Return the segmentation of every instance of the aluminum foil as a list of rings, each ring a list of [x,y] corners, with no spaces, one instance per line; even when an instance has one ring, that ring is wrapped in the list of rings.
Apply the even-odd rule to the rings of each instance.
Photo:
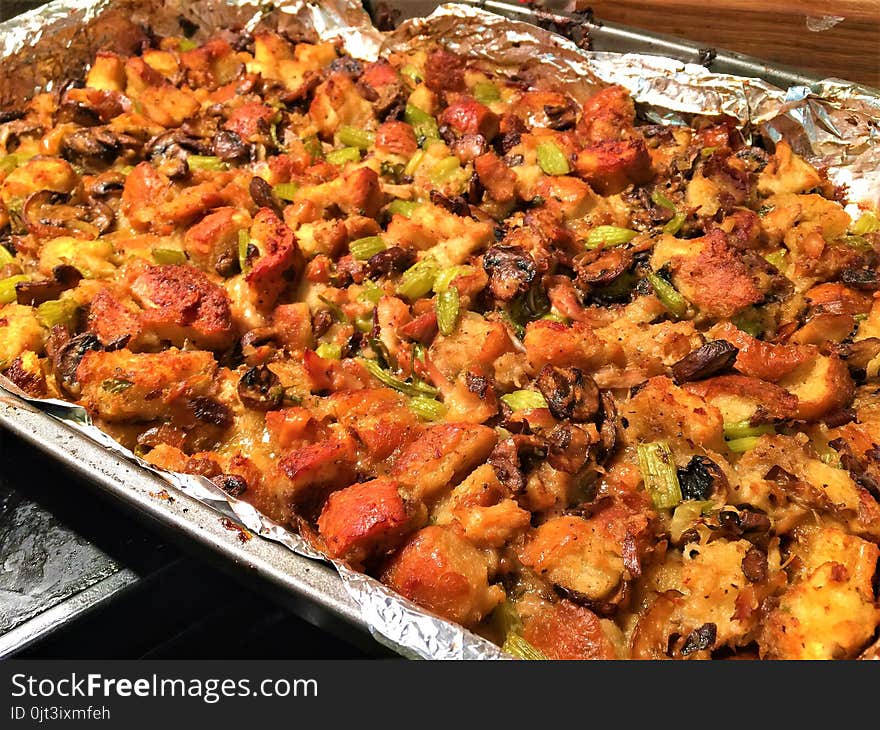
[[[510,20],[468,5],[444,5],[427,18],[407,21],[387,37],[374,29],[359,3],[352,0],[282,0],[272,3],[255,0],[227,0],[226,4],[202,0],[60,0],[0,26],[0,54],[4,72],[0,80],[0,107],[7,106],[83,73],[95,52],[102,47],[132,53],[144,39],[146,26],[158,33],[205,38],[218,28],[268,28],[306,39],[338,39],[351,55],[365,60],[438,42],[495,70],[548,81],[582,101],[605,83],[618,83],[630,90],[646,117],[662,123],[681,124],[694,114],[727,114],[739,120],[746,133],[758,132],[774,142],[784,138],[815,164],[826,165],[830,176],[837,184],[848,184],[853,202],[880,203],[880,99],[874,91],[832,79],[815,88],[780,89],[759,80],[712,73],[699,66],[657,56],[585,52],[565,38],[523,22]],[[457,625],[430,615],[372,578],[331,560],[376,638],[406,656],[435,659],[506,659],[497,646]],[[0,398],[13,403],[19,397],[66,423],[119,456],[159,475],[170,485],[235,520],[255,534],[271,539],[310,559],[328,560],[304,538],[264,516],[250,504],[229,496],[205,478],[156,469],[94,426],[84,408],[60,400],[32,399],[0,375]]]
[[[747,138],[757,133],[773,143],[785,138],[796,152],[818,167],[825,168],[833,183],[849,187],[849,201],[880,209],[880,91],[837,79],[826,79],[811,87],[798,86],[783,90],[760,79],[711,72],[703,66],[656,55],[584,51],[571,41],[525,22],[511,20],[470,5],[450,4],[441,6],[428,17],[405,22],[386,40],[381,52],[404,51],[440,41],[447,49],[469,56],[490,67],[537,75],[582,100],[599,84],[614,83],[625,87],[637,102],[641,115],[657,123],[686,124],[693,115],[728,115],[738,120]]]

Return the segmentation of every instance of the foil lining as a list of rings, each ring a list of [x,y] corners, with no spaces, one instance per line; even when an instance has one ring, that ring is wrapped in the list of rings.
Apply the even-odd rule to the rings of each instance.
[[[631,93],[644,117],[660,124],[686,124],[693,115],[724,115],[736,118],[748,139],[757,133],[773,143],[785,138],[799,154],[818,167],[825,168],[831,181],[848,187],[850,202],[880,209],[880,91],[837,79],[825,79],[812,87],[798,86],[783,90],[760,79],[711,72],[703,66],[656,55],[585,51],[569,40],[525,22],[511,20],[473,6],[450,4],[441,6],[428,17],[405,22],[386,40],[381,52],[402,51],[439,42],[448,49],[469,56],[493,68],[514,69],[518,74],[543,78],[581,100],[598,85],[618,83]]]
[[[219,28],[271,29],[303,39],[337,39],[350,55],[366,60],[439,42],[487,67],[560,87],[581,102],[606,83],[619,83],[631,92],[646,118],[665,124],[682,124],[696,114],[724,114],[737,118],[746,134],[758,133],[773,142],[784,138],[813,163],[826,167],[833,182],[849,186],[851,201],[880,206],[880,96],[876,91],[830,78],[814,88],[797,87],[785,91],[759,80],[712,73],[703,67],[653,55],[585,52],[571,41],[540,28],[465,5],[444,5],[426,18],[407,21],[389,35],[379,33],[356,0],[280,0],[273,3],[256,0],[194,0],[61,0],[0,25],[0,57],[4,63],[0,82],[0,109],[83,73],[95,51],[105,48],[132,53],[146,37],[144,30],[203,39]],[[205,478],[156,469],[96,427],[83,407],[59,400],[31,398],[0,374],[0,399],[16,406],[18,398],[63,421],[112,452],[160,476],[166,483],[242,524],[247,529],[308,558],[332,562],[376,639],[407,657],[432,659],[508,659],[497,646],[459,626],[431,615],[372,578],[326,557],[302,536],[260,514],[251,504],[231,497]]]

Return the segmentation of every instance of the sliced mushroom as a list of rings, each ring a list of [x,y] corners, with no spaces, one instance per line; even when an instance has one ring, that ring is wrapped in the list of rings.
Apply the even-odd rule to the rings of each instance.
[[[529,290],[531,285],[537,274],[537,266],[531,255],[523,248],[519,246],[494,246],[485,253],[483,259],[483,266],[489,277],[489,285],[493,295],[497,300],[510,301]]]
[[[283,388],[277,375],[265,366],[250,367],[240,379],[238,386],[238,394],[241,401],[246,407],[254,410],[267,411],[277,408],[281,405],[283,398]]]
[[[594,443],[587,431],[577,425],[569,423],[563,423],[556,427],[548,436],[547,440],[549,446],[547,460],[554,469],[573,475],[580,474],[590,466]]]
[[[271,185],[263,178],[255,176],[251,180],[249,184],[249,190],[251,197],[256,205],[261,208],[270,208],[279,218],[283,219],[283,206],[281,202],[274,192]]]
[[[460,217],[471,217],[471,211],[466,199],[460,195],[449,197],[436,190],[431,190],[430,195],[431,204],[441,207]]]
[[[511,438],[499,441],[488,458],[488,463],[492,465],[499,480],[508,490],[515,494],[521,492],[525,487],[525,479],[520,467],[518,450],[515,441]]]
[[[628,270],[633,262],[633,253],[630,249],[621,247],[614,247],[607,249],[597,249],[578,256],[574,262],[578,283],[596,286],[605,286],[612,283]]]
[[[705,456],[695,455],[690,460],[686,467],[676,469],[683,499],[688,500],[706,500],[715,495],[726,495],[728,482],[724,473],[716,463]]]
[[[865,371],[869,363],[880,354],[880,338],[868,338],[856,341],[846,346],[845,360],[850,370],[855,371]]]
[[[212,144],[213,154],[222,160],[227,161],[241,161],[246,160],[251,156],[252,146],[245,143],[237,133],[231,130],[221,130],[214,136]]]
[[[53,279],[19,282],[16,286],[16,297],[17,303],[29,306],[36,306],[46,301],[58,299],[62,292],[75,287],[83,277],[79,270],[70,265],[62,264],[53,268]]]
[[[186,176],[190,172],[187,160],[190,153],[205,154],[211,151],[206,143],[196,137],[187,135],[180,130],[173,130],[154,137],[147,145],[146,152],[149,160],[153,163],[157,170],[172,179],[178,179]]]
[[[853,288],[865,291],[875,291],[880,290],[880,273],[874,268],[865,267],[860,269],[852,268],[845,268],[841,273],[840,278],[842,282]]]
[[[601,447],[601,452],[597,455],[598,463],[603,464],[613,455],[617,445],[620,426],[620,420],[615,401],[610,392],[602,392],[601,398],[602,408],[602,419],[599,430]]]
[[[415,255],[413,251],[399,246],[393,246],[372,256],[365,264],[365,273],[371,279],[376,279],[388,274],[402,272],[415,262]]]
[[[9,109],[5,110],[0,110],[0,124],[5,124],[9,122],[22,119],[26,113],[24,109]]]
[[[705,379],[731,368],[738,354],[738,348],[724,340],[713,340],[693,351],[671,366],[671,371],[676,384],[682,384],[688,382]]]
[[[210,397],[195,397],[188,402],[188,406],[197,420],[223,428],[227,428],[233,424],[233,417],[229,408],[224,404]]]
[[[840,455],[841,466],[849,472],[853,480],[860,486],[872,494],[876,499],[880,499],[880,450],[876,446],[864,453],[862,457],[856,454],[851,444],[844,438],[837,438],[829,442],[829,446],[837,451]]]
[[[769,576],[767,555],[764,551],[757,547],[753,546],[748,550],[741,563],[742,572],[751,583],[758,583],[766,581]]]
[[[233,474],[220,474],[215,476],[211,477],[211,481],[224,492],[230,496],[238,498],[247,491],[247,483],[243,477]]]
[[[69,339],[57,348],[53,356],[54,372],[57,384],[61,392],[75,398],[79,396],[80,387],[76,377],[78,366],[87,351],[98,351],[102,349],[100,341],[94,333],[86,332]]]
[[[240,260],[236,249],[230,247],[220,251],[214,264],[214,270],[221,276],[225,278],[229,278],[240,272]]]
[[[548,121],[547,127],[560,131],[572,129],[575,125],[577,120],[577,110],[572,100],[566,104],[544,105],[544,111]]]
[[[600,396],[599,389],[592,377],[576,368],[562,368],[546,364],[538,375],[536,385],[547,401],[550,410],[554,417],[561,419],[569,419],[576,422],[592,421],[600,411]]]
[[[681,655],[685,656],[694,652],[707,650],[713,648],[716,641],[717,633],[716,623],[706,623],[694,630],[685,638],[680,651]]]
[[[583,593],[559,584],[553,584],[553,590],[562,598],[589,609],[600,617],[607,618],[614,616],[618,610],[619,600],[596,600]],[[620,589],[614,596],[621,595]]]
[[[243,335],[241,339],[242,354],[246,362],[251,362],[261,358],[264,362],[267,357],[272,355],[278,349],[279,345],[278,339],[279,333],[275,327],[261,327],[250,330]]]
[[[109,170],[90,179],[84,190],[86,196],[91,200],[100,200],[121,195],[125,184],[125,177],[120,172],[113,170]]]
[[[26,200],[22,209],[22,219],[29,232],[40,237],[55,237],[67,235],[78,237],[94,238],[110,229],[115,219],[113,211],[103,203],[94,200],[90,205],[75,205],[69,203],[69,196],[49,190],[43,190],[31,194]]]
[[[116,160],[124,149],[139,149],[141,144],[139,140],[129,135],[115,133],[105,127],[99,128],[81,128],[67,135],[62,142],[62,156],[69,161],[80,165],[88,170],[100,170],[105,169]]]

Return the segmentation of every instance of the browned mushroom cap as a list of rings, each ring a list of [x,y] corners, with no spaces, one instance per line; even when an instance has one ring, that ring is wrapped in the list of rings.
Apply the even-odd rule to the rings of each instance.
[[[62,292],[75,287],[82,278],[82,274],[74,266],[63,264],[53,268],[53,279],[49,279],[37,281],[24,281],[16,284],[16,295],[17,303],[29,306],[36,306],[46,301],[58,299]]]
[[[533,258],[524,248],[517,246],[494,246],[485,253],[483,259],[483,266],[489,277],[489,285],[492,293],[495,298],[502,301],[511,301],[517,296],[527,291],[537,274],[537,266]]]
[[[99,128],[80,128],[65,136],[62,145],[62,156],[69,161],[79,165],[88,170],[104,170],[115,161],[125,149],[138,150],[142,143],[132,136],[114,132],[104,127]]]
[[[283,219],[283,205],[267,181],[260,177],[254,176],[249,183],[249,192],[255,204],[260,208],[269,208],[274,211],[279,218]]]
[[[109,170],[90,178],[84,179],[84,193],[89,200],[96,201],[116,196],[120,196],[124,188],[125,180],[125,176],[120,172],[113,170]]]
[[[102,349],[100,342],[95,334],[86,332],[78,335],[68,340],[58,347],[53,356],[54,373],[59,390],[66,395],[73,397],[78,397],[80,389],[76,376],[78,367],[86,352],[90,351],[98,351]]]
[[[557,418],[583,422],[593,420],[600,410],[599,388],[591,377],[576,368],[563,368],[547,365],[540,372],[535,384],[547,401],[551,413]]]
[[[631,249],[619,247],[605,249],[598,249],[589,251],[576,257],[574,262],[578,282],[595,286],[604,286],[610,284],[627,271],[633,262],[633,253]]]
[[[870,362],[880,354],[880,338],[868,338],[851,343],[846,346],[845,355],[845,359],[850,370],[859,371],[865,370]]]
[[[861,269],[851,268],[846,268],[841,273],[841,281],[851,287],[864,291],[875,291],[880,290],[880,273],[875,269],[866,267]]]
[[[191,153],[208,154],[212,151],[208,143],[196,137],[188,135],[179,129],[163,133],[151,139],[146,148],[147,157],[160,172],[170,178],[175,179],[185,177],[189,172],[187,159]]]
[[[278,377],[265,365],[248,369],[241,378],[238,385],[238,395],[243,405],[250,409],[264,411],[273,410],[281,405],[283,398],[283,388]]]
[[[214,137],[212,144],[213,154],[222,160],[227,161],[240,161],[248,159],[251,155],[253,145],[245,143],[237,133],[231,130],[219,130]]]
[[[693,351],[677,362],[670,368],[676,384],[684,383],[708,378],[732,367],[738,353],[738,348],[724,340],[714,340]]]
[[[77,205],[71,204],[67,195],[48,190],[43,190],[31,194],[26,200],[22,209],[22,219],[29,232],[40,237],[55,237],[65,235],[90,238],[95,237],[109,230],[115,219],[114,212],[105,204],[94,200],[90,205],[81,204]]]

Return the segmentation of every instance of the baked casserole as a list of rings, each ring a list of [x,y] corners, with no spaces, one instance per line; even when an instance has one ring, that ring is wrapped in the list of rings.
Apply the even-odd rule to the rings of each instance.
[[[423,608],[489,637],[520,658],[854,658],[877,638],[880,513],[880,222],[872,211],[846,213],[847,194],[781,142],[772,151],[748,142],[732,119],[695,117],[689,127],[643,124],[624,88],[607,85],[582,104],[543,78],[501,73],[439,47],[362,63],[335,46],[272,34],[223,31],[199,45],[185,38],[146,37],[138,56],[98,52],[87,76],[0,115],[0,370],[29,395],[79,402],[100,427],[155,466],[200,476],[301,533],[325,553],[374,576]]]

